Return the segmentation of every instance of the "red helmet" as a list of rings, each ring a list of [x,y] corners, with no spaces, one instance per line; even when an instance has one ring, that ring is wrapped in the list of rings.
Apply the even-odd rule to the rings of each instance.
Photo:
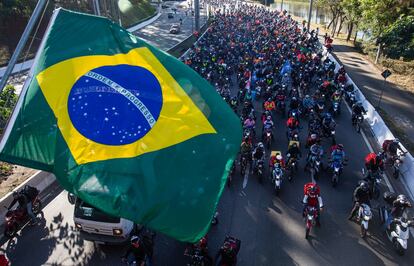
[[[316,197],[317,195],[317,188],[315,184],[311,184],[308,188],[308,195],[311,197]]]

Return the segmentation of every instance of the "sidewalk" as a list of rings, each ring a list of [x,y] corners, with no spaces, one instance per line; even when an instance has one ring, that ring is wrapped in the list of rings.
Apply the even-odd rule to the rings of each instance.
[[[381,115],[394,134],[398,136],[403,144],[410,152],[414,152],[414,108],[412,107],[414,103],[414,96],[413,94],[398,87],[388,81],[385,83],[380,71],[370,62],[365,59],[364,56],[355,51],[353,47],[343,44],[336,45],[334,40],[334,51],[333,53],[340,62],[345,65],[346,71],[363,92],[365,96]],[[380,107],[381,108],[377,108],[382,88],[384,91]]]

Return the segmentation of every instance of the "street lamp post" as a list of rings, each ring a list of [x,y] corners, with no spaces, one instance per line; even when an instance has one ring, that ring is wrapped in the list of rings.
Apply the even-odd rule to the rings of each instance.
[[[198,32],[200,29],[200,11],[199,0],[194,0],[195,17],[195,30]]]
[[[310,0],[309,14],[308,17],[307,31],[309,32],[310,30],[310,25],[312,13],[313,4],[313,0]]]

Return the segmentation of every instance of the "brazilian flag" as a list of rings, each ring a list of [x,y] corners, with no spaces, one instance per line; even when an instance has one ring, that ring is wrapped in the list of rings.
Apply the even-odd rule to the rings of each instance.
[[[213,87],[190,68],[170,55],[147,44],[116,24],[105,18],[58,9],[54,13],[27,80],[0,144],[0,160],[54,173],[61,185],[85,201],[111,215],[126,218],[182,241],[194,242],[205,235],[226,182],[228,173],[239,148],[241,137],[241,126],[238,118],[216,92]]]

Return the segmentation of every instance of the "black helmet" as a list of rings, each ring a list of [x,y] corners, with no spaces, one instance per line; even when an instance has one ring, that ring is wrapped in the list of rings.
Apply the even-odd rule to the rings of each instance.
[[[401,194],[399,195],[398,195],[396,199],[399,203],[403,204],[408,202],[408,200],[406,196],[402,194]]]

